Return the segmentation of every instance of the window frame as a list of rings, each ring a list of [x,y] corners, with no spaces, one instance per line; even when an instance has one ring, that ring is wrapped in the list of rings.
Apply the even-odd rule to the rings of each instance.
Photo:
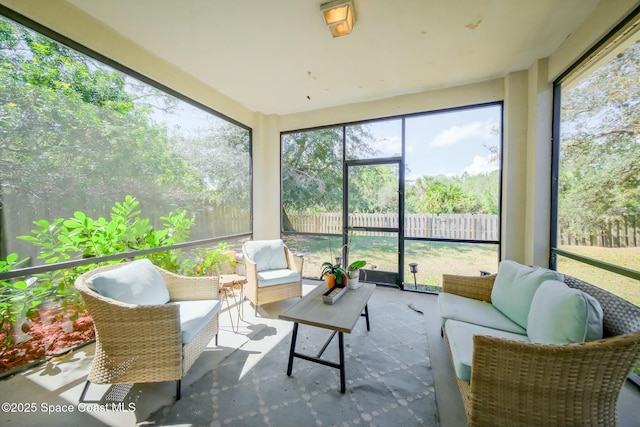
[[[406,127],[406,120],[415,117],[468,110],[486,107],[500,107],[500,124],[498,196],[498,240],[484,240],[426,237],[405,237],[404,222],[406,213],[405,204],[405,197],[400,197],[401,212],[399,212],[399,218],[400,228],[398,234],[399,265],[400,289],[405,290],[410,290],[405,287],[403,280],[405,267],[404,262],[404,248],[407,241],[446,243],[480,244],[497,246],[498,263],[501,259],[502,253],[502,211],[503,177],[504,127],[504,100],[480,103],[412,113],[366,119],[307,128],[280,131],[280,215],[279,224],[281,237],[300,235],[305,236],[342,237],[344,245],[348,243],[348,237],[345,233],[339,234],[329,234],[289,231],[285,231],[283,224],[283,191],[282,184],[283,160],[282,156],[283,142],[283,137],[288,134],[318,130],[329,128],[341,128],[343,136],[343,171],[347,169],[347,164],[357,164],[360,160],[346,160],[346,130],[348,126],[366,124],[400,119],[402,132],[401,153],[400,157],[363,160],[365,162],[398,162],[400,166],[400,182],[401,192],[405,195]],[[348,196],[343,188],[343,216],[346,216],[346,201]]]
[[[618,37],[640,24],[640,5],[620,22],[606,35],[553,81],[552,144],[550,223],[550,248],[549,265],[551,269],[557,270],[558,256],[565,257],[585,264],[640,281],[640,271],[631,269],[567,251],[558,248],[559,227],[558,222],[559,217],[560,147],[561,131],[560,133],[562,99],[561,95],[562,89],[562,82],[589,65],[602,54],[607,52],[608,48],[615,44]]]

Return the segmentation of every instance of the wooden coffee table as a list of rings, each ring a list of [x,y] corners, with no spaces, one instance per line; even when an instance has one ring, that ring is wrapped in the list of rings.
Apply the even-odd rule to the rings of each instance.
[[[340,391],[344,394],[346,389],[344,351],[344,333],[351,333],[361,315],[365,317],[368,332],[370,328],[368,305],[368,301],[375,288],[375,284],[366,283],[356,290],[348,290],[335,304],[331,305],[323,303],[322,294],[327,291],[327,287],[320,285],[294,305],[285,310],[279,315],[280,319],[293,321],[294,323],[288,364],[287,375],[291,377],[293,362],[295,357],[332,367],[340,370]],[[300,323],[334,331],[325,343],[319,353],[315,357],[295,352],[298,329]],[[338,333],[339,343],[339,364],[320,358],[336,333]]]

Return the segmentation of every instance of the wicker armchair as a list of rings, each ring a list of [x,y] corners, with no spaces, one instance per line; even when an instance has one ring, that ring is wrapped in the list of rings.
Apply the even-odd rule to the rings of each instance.
[[[267,240],[263,241],[248,241],[243,246],[243,253],[245,261],[247,283],[244,289],[245,296],[254,304],[256,315],[258,306],[269,303],[302,296],[302,272],[304,259],[300,256],[294,255],[281,240]]]
[[[170,299],[169,303],[162,305],[141,305],[125,303],[102,295],[87,286],[87,280],[94,275],[121,267],[123,263],[98,268],[80,276],[75,283],[93,319],[96,332],[96,345],[94,359],[80,401],[84,401],[90,383],[101,384],[125,384],[170,381],[177,381],[176,399],[180,400],[181,390],[181,380],[212,339],[217,342],[219,312],[203,325],[187,343],[183,345],[179,306],[171,303],[183,301],[218,300],[218,277],[184,277],[156,267],[166,285]]]
[[[598,299],[604,312],[604,336],[602,340],[570,345],[545,345],[512,341],[488,336],[474,336],[473,358],[470,383],[456,377],[470,426],[616,426],[616,406],[619,394],[625,380],[640,357],[640,308],[608,292],[570,276],[564,276],[567,286],[580,289]],[[471,277],[444,275],[443,280],[443,291],[491,302],[491,291],[495,276]]]

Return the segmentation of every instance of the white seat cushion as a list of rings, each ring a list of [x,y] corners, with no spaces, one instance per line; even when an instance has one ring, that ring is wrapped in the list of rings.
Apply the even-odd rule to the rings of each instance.
[[[220,300],[195,300],[191,301],[179,301],[174,303],[179,306],[180,318],[180,322],[182,334],[182,343],[186,344],[192,341],[199,331],[219,312],[221,305]]]
[[[494,329],[455,320],[448,320],[445,325],[445,329],[450,348],[452,359],[456,374],[460,379],[470,382],[473,353],[473,337],[476,335],[483,335],[524,342],[530,342],[527,335],[518,334]]]
[[[298,282],[301,280],[301,276],[298,272],[288,269],[276,269],[278,270],[262,271],[258,273],[258,288],[284,284]]]
[[[124,264],[120,267],[97,273],[86,280],[87,286],[99,294],[125,303],[141,305],[159,305],[166,304],[170,298],[168,290],[162,277],[154,265],[147,259],[142,259]]]
[[[438,301],[440,312],[442,327],[450,319],[466,322],[514,333],[522,334],[526,334],[526,330],[511,320],[491,304],[486,302],[453,294],[441,292],[438,297]]]

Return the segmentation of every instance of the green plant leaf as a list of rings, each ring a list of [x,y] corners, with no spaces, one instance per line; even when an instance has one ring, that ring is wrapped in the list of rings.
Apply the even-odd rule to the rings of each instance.
[[[13,284],[13,288],[18,289],[24,290],[27,289],[27,283],[24,281],[18,281],[14,283]]]
[[[63,224],[64,224],[65,227],[74,229],[83,227],[82,223],[81,223],[76,220],[68,219],[70,220],[65,220]]]
[[[353,262],[349,265],[349,269],[355,270],[356,269],[360,269],[366,266],[366,261],[362,260],[358,260]]]
[[[65,235],[60,235],[59,237],[58,235],[58,240],[63,243],[68,244],[73,244],[72,240],[67,236]]]

